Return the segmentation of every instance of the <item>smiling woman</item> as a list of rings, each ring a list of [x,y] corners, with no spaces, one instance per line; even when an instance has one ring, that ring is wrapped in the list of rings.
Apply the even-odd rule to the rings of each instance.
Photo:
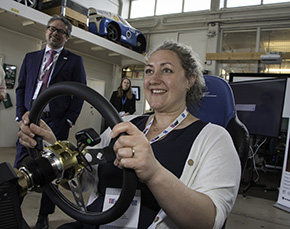
[[[169,41],[163,44],[148,55],[146,59],[145,76],[143,85],[146,99],[154,110],[154,114],[138,115],[126,117],[127,122],[122,122],[104,131],[101,136],[102,142],[95,147],[107,147],[111,140],[116,157],[113,164],[101,164],[93,167],[94,172],[83,171],[84,182],[81,187],[92,187],[92,191],[87,208],[88,211],[100,212],[107,205],[112,193],[119,194],[122,186],[122,169],[125,168],[134,170],[139,180],[138,189],[134,198],[134,205],[128,209],[135,214],[128,214],[125,221],[132,228],[221,228],[233,206],[237,195],[240,181],[241,168],[238,156],[230,136],[225,129],[214,124],[203,122],[188,112],[187,107],[188,103],[198,103],[202,97],[204,82],[200,64],[191,49],[179,43]],[[26,146],[31,147],[31,140],[28,129],[33,132],[29,125],[20,124],[21,131],[19,135]],[[60,229],[85,228],[99,228],[94,225],[85,225],[79,222],[62,225]],[[45,131],[41,136],[45,140],[52,139],[53,132]],[[108,225],[124,227],[123,218]]]

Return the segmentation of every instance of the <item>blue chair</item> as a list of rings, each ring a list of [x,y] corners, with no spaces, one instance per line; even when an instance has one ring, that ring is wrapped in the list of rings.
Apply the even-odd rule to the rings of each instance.
[[[238,118],[237,113],[235,107],[235,103],[233,94],[231,88],[227,82],[223,79],[221,77],[205,75],[206,90],[205,90],[203,99],[201,102],[200,106],[188,107],[189,111],[195,116],[204,121],[213,123],[221,126],[227,129],[231,136],[235,146],[240,158],[242,171],[243,171],[246,165],[247,160],[250,147],[250,140],[249,133],[246,127]]]
[[[204,97],[201,102],[199,106],[192,107],[188,107],[189,111],[195,116],[204,121],[213,123],[221,126],[227,129],[232,138],[233,142],[240,158],[242,173],[246,166],[248,155],[250,148],[250,138],[249,133],[246,127],[238,118],[237,113],[235,107],[235,103],[234,96],[232,92],[231,88],[227,82],[220,77],[214,76],[205,75],[204,77],[205,79],[206,89],[204,93]],[[226,225],[226,220],[222,228],[224,229]]]

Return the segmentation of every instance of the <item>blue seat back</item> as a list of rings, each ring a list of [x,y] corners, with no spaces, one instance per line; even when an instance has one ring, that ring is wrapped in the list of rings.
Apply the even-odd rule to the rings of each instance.
[[[212,76],[206,75],[204,76],[206,85],[205,95],[199,107],[188,107],[189,111],[195,116],[200,119],[204,121],[213,123],[222,126],[226,128],[229,122],[235,115],[235,104],[233,94],[231,89],[228,83],[223,79],[216,76]]]

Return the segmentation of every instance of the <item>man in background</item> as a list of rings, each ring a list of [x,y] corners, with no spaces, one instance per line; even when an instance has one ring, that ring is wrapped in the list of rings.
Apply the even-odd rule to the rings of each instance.
[[[44,50],[28,53],[25,57],[21,67],[16,94],[16,120],[20,121],[24,113],[30,110],[33,102],[43,90],[52,85],[59,82],[72,81],[86,84],[86,76],[82,58],[79,56],[65,49],[64,46],[71,34],[72,26],[70,22],[65,18],[56,14],[48,21],[45,34],[47,44]],[[58,140],[67,140],[69,133],[70,127],[74,125],[80,113],[83,104],[83,100],[72,96],[63,96],[53,99],[44,109],[41,118],[49,125],[55,134]],[[43,191],[38,219],[34,229],[43,229],[48,228],[48,215],[53,213],[55,209],[55,205]],[[28,152],[26,148],[18,142],[17,145],[17,152],[15,160],[14,167],[18,168],[21,164],[24,158],[28,156]]]

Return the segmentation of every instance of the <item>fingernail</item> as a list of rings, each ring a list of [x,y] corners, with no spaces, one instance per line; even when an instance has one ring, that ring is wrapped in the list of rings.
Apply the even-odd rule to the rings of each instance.
[[[36,142],[35,141],[31,141],[31,144],[33,147],[36,146]]]

